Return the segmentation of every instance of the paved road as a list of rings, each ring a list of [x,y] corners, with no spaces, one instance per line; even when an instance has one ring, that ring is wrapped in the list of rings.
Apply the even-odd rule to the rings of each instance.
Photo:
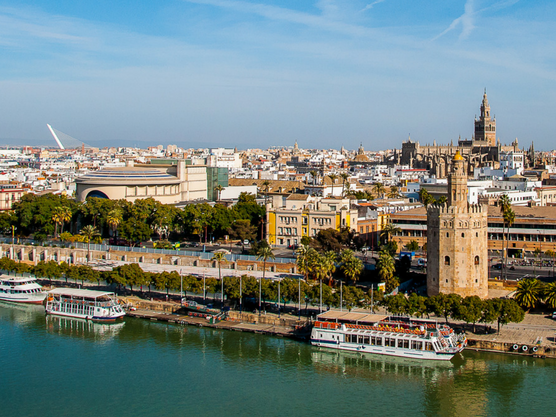
[[[165,271],[171,272],[176,271],[183,275],[194,275],[200,277],[204,276],[218,278],[219,274],[218,268],[212,268],[189,266],[163,265],[148,263],[140,263],[139,265],[144,271],[157,273]],[[109,271],[113,268],[120,265],[133,263],[114,260],[99,260],[101,261],[90,262],[89,265],[94,268],[103,271]],[[244,274],[258,278],[263,276],[263,271],[252,271],[238,270],[222,267],[221,272],[222,276],[239,276]],[[283,277],[303,278],[303,276],[298,274],[291,274],[268,272],[265,273],[265,278],[272,279],[285,278]]]

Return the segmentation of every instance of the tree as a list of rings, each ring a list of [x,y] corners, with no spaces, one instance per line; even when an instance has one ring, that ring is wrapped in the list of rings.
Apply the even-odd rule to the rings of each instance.
[[[408,300],[404,294],[400,293],[392,296],[386,296],[383,301],[383,304],[387,307],[388,311],[394,314],[407,314],[409,310],[409,304]]]
[[[91,261],[90,260],[90,243],[95,237],[99,236],[99,232],[98,231],[94,226],[90,225],[85,225],[82,229],[80,233],[83,236],[84,240],[87,244],[88,253],[87,254],[87,262]]]
[[[419,198],[422,203],[427,207],[429,205],[434,203],[435,201],[434,197],[428,193],[428,191],[424,188],[420,188],[419,193]]]
[[[385,251],[381,251],[376,265],[379,277],[380,277],[381,281],[386,283],[386,293],[391,293],[395,287],[392,288],[394,281],[394,276],[395,266],[394,261],[392,257],[389,253]]]
[[[342,196],[345,196],[346,192],[346,183],[349,178],[349,174],[345,173],[341,173],[340,176],[342,179]]]
[[[388,198],[395,198],[399,197],[400,194],[397,186],[390,186],[389,191],[387,195]]]
[[[448,200],[446,196],[444,195],[442,195],[442,197],[441,195],[437,201],[438,206],[439,205],[443,205],[447,204]]]
[[[231,237],[235,239],[239,239],[242,244],[242,248],[244,249],[243,243],[246,239],[249,241],[255,239],[256,235],[256,227],[252,225],[249,220],[236,220],[229,229],[228,231]]]
[[[387,223],[387,224],[383,226],[382,231],[381,229],[380,233],[381,240],[382,238],[385,243],[389,243],[394,235],[395,235],[402,232],[401,228],[396,225],[392,223]]]
[[[461,296],[457,294],[445,294],[441,293],[437,295],[428,298],[426,302],[427,308],[427,312],[432,312],[439,316],[443,316],[448,324],[448,317],[456,317],[458,313],[458,309],[461,304],[462,300]]]
[[[501,326],[512,322],[516,323],[521,322],[524,318],[525,313],[515,300],[509,299],[503,299],[499,298],[489,300],[492,304],[493,315],[498,325],[498,334],[500,331]]]
[[[405,248],[409,251],[414,252],[418,250],[419,249],[419,245],[417,241],[416,240],[411,240],[407,245],[406,243]]]
[[[469,324],[473,324],[473,331],[475,334],[475,324],[481,320],[483,313],[483,301],[477,296],[468,296],[463,299],[457,310],[457,317],[462,320]]]
[[[385,195],[386,190],[385,186],[382,183],[378,182],[374,184],[373,189],[373,193],[378,196],[376,197],[383,198],[384,198],[384,193]]]
[[[509,230],[510,228],[513,224],[515,220],[515,213],[510,207],[508,210],[504,212],[503,217],[504,222],[503,222],[506,227],[506,235],[509,234]],[[504,253],[504,278],[506,278],[507,270],[508,247],[507,237],[503,240],[506,241],[506,249]]]
[[[217,194],[217,198],[216,201],[220,201],[221,197],[221,193],[224,189],[224,188],[221,184],[217,184],[214,188],[214,192],[215,190]]]
[[[334,195],[334,186],[335,182],[338,178],[339,177],[335,174],[330,174],[329,177],[331,181],[332,191],[331,193],[333,197]]]
[[[226,251],[221,250],[215,251],[213,257],[210,259],[216,261],[218,265],[219,277],[220,282],[221,280],[221,307],[223,310],[224,304],[224,285],[223,280],[221,274],[221,263],[223,262],[227,262],[226,255]]]
[[[553,282],[546,284],[543,291],[543,295],[545,300],[545,302],[551,309],[555,309],[556,307],[556,282]]]
[[[117,208],[113,209],[108,213],[106,221],[115,236],[117,236],[117,231],[118,227],[122,221],[123,217],[121,209]]]
[[[514,297],[516,301],[520,306],[529,310],[537,305],[539,298],[542,293],[542,287],[540,283],[537,279],[533,278],[527,278],[529,279],[524,279],[519,282]]]
[[[362,261],[354,255],[353,251],[349,250],[344,250],[341,254],[340,260],[341,264],[341,269],[347,279],[349,279],[355,282],[358,278],[364,267]]]
[[[66,206],[58,206],[53,209],[53,214],[52,219],[55,223],[56,227],[55,226],[55,231],[54,238],[58,237],[57,236],[57,231],[58,225],[62,226],[60,232],[63,232],[63,224],[71,220],[72,214],[70,208]]]
[[[426,311],[425,297],[421,296],[414,292],[409,295],[408,300],[408,314],[413,315],[417,315],[415,316],[421,317],[426,314],[427,309]]]
[[[258,260],[263,260],[263,280],[265,277],[266,267],[266,263],[268,259],[275,259],[275,256],[272,249],[268,246],[262,246],[264,247],[260,247],[256,255]]]

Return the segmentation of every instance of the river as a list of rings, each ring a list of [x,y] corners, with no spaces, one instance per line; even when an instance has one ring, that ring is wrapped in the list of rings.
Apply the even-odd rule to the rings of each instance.
[[[423,362],[338,352],[316,348],[302,342],[254,334],[177,325],[127,318],[122,323],[110,325],[45,316],[43,307],[0,303],[0,416],[191,416],[223,416],[250,415],[273,416],[405,416],[548,416],[556,414],[556,361],[497,354],[465,352],[448,363]]]

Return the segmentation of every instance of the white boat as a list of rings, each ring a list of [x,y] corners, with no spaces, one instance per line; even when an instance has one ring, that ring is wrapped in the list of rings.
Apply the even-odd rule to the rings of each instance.
[[[413,319],[406,317],[387,316],[354,312],[329,311],[318,316],[311,333],[311,345],[336,349],[408,358],[434,360],[449,360],[465,348],[467,341],[464,333],[457,334],[454,330],[445,324],[440,324],[430,320]]]
[[[114,321],[126,315],[118,303],[114,293],[99,291],[81,289],[63,288],[58,288],[49,291],[46,306],[46,313],[54,315],[79,318],[102,322],[107,322]]]
[[[4,275],[0,275],[0,300],[21,303],[40,304],[44,301],[46,294],[41,285],[37,283],[36,278],[28,277],[15,277]]]

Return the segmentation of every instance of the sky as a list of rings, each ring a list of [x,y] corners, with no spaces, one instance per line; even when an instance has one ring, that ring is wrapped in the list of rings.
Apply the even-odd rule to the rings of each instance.
[[[473,120],[479,113],[484,88],[497,121],[497,135],[504,145],[518,138],[521,147],[528,147],[533,140],[537,150],[553,150],[556,119],[556,2],[541,0],[314,0],[304,1],[282,0],[109,0],[0,1],[0,145],[55,145],[46,124],[92,146],[150,146],[174,144],[185,148],[227,146],[242,149],[299,144],[300,148],[355,149],[362,143],[366,150],[399,148],[408,137],[423,144],[446,143],[473,136]]]

